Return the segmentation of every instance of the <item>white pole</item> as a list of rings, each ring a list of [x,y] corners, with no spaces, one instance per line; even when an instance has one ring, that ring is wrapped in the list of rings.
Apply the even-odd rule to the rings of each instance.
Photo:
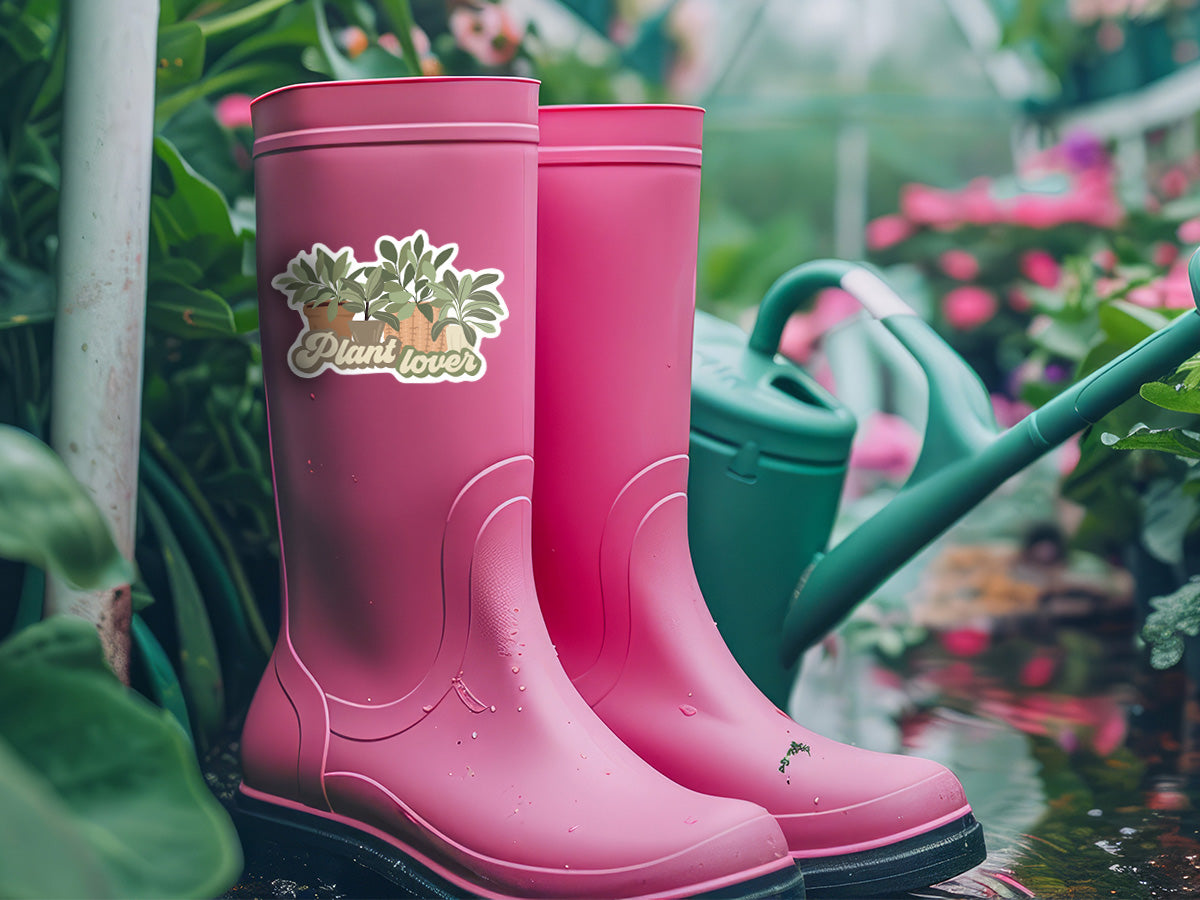
[[[133,557],[137,488],[157,30],[159,0],[73,0],[68,5],[58,269],[58,310],[55,324],[52,423],[53,445],[108,518],[118,547],[127,558]],[[52,578],[47,594],[47,614],[71,613],[97,624],[109,662],[122,679],[128,681],[130,597],[129,586],[101,592],[79,592]]]

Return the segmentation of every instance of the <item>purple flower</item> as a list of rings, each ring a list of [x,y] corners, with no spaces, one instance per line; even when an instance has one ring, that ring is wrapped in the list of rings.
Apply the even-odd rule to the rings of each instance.
[[[1087,131],[1077,130],[1068,134],[1062,142],[1061,147],[1064,158],[1073,172],[1106,166],[1108,162],[1108,154],[1102,141],[1096,136]]]

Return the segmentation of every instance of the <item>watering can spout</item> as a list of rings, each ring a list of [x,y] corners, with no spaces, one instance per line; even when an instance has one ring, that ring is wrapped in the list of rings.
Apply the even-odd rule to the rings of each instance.
[[[1200,349],[1200,311],[1191,310],[1071,387],[1002,434],[979,406],[988,399],[976,375],[924,323],[905,315],[886,318],[883,322],[917,359],[930,378],[930,418],[922,453],[908,483],[891,502],[829,551],[816,557],[803,575],[784,619],[782,653],[784,665],[793,665],[801,652],[827,634],[882,582],[1009,477],[1137,393],[1142,384],[1165,375]],[[1200,257],[1197,253],[1188,264],[1193,296],[1200,299]],[[956,396],[943,396],[945,384],[953,385]],[[954,421],[966,409],[967,416]]]

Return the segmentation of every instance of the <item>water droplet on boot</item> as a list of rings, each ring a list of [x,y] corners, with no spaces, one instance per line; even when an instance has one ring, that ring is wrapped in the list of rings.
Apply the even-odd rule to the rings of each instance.
[[[353,482],[356,484],[360,481],[357,475],[352,474],[351,477]]]
[[[819,805],[820,798],[818,797],[814,797],[813,802],[814,805]]]
[[[422,707],[423,711],[427,713],[432,711],[434,707],[431,705],[427,704]]]
[[[523,707],[518,705],[517,710],[519,712],[523,711]]]
[[[696,715],[698,711],[697,708],[689,704],[684,704],[679,706],[679,709],[682,714],[689,717]]]
[[[526,686],[522,685],[520,685],[518,689],[520,691],[524,691],[526,690]]]
[[[513,666],[511,670],[513,674],[518,674],[520,670],[518,666]]]
[[[684,823],[689,825],[699,823],[697,818],[689,816],[684,819]]]
[[[473,731],[471,734],[472,739],[477,739],[478,735],[476,734],[478,733]]]
[[[586,753],[580,752],[580,755],[579,753],[581,759],[587,759],[587,757]]]
[[[573,825],[569,827],[568,827],[567,831],[568,833],[572,833],[576,831],[580,826],[578,825]]]
[[[310,392],[309,397],[310,395],[310,400],[315,400],[316,398],[315,393]]]
[[[490,706],[490,712],[496,712],[498,708],[494,705]]]

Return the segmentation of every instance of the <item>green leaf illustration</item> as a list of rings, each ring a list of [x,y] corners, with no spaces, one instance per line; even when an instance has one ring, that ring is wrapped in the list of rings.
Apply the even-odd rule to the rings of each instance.
[[[495,283],[499,281],[499,274],[492,272],[486,272],[477,276],[474,280],[474,284],[475,288],[478,288]]]
[[[435,269],[440,269],[453,258],[457,250],[457,245],[451,244],[445,247],[440,251],[435,259],[434,264]]]
[[[386,260],[394,264],[398,262],[399,258],[399,248],[392,240],[382,240],[380,243],[380,255]]]

